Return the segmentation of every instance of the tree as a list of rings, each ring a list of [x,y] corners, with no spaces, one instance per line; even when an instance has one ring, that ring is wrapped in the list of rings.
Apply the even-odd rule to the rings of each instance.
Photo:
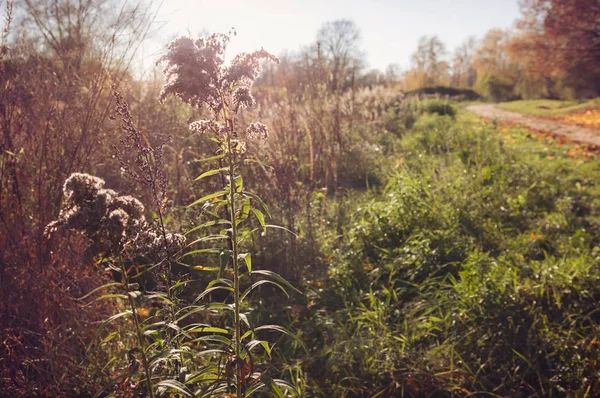
[[[371,69],[361,77],[360,82],[361,80],[361,85],[365,86],[372,87],[384,84],[384,75],[380,70],[376,69]]]
[[[473,62],[478,74],[505,73],[508,69],[509,63],[509,59],[506,53],[506,46],[508,37],[508,33],[506,31],[499,29],[491,29],[485,36],[481,42],[474,55]]]
[[[515,86],[519,83],[520,75],[518,67],[509,59],[506,49],[510,37],[507,31],[499,29],[491,29],[485,36],[476,50],[473,60],[474,66],[477,72],[477,80],[476,87],[479,92],[494,100],[506,100],[515,97]]]
[[[331,85],[334,90],[342,88],[351,70],[355,74],[361,69],[363,62],[363,54],[360,48],[360,31],[353,21],[343,19],[325,23],[318,32],[317,37],[318,45],[325,58],[331,66],[332,77],[331,81]]]
[[[473,64],[473,59],[477,45],[477,41],[474,36],[470,36],[455,50],[452,65],[452,85],[459,87],[473,87],[476,81],[477,73]]]
[[[600,3],[596,0],[522,0],[522,18],[517,22],[521,32],[521,38],[513,44],[515,53],[523,54],[529,52],[531,56],[529,71],[534,71],[547,76],[552,74],[561,76],[565,84],[572,87],[581,94],[597,95],[600,91]]]
[[[414,74],[422,77],[422,81],[423,85],[436,85],[440,84],[447,79],[448,73],[448,63],[443,60],[446,53],[446,45],[436,36],[422,36],[419,40],[417,50],[412,54],[412,59]]]
[[[385,72],[385,76],[386,82],[389,86],[393,88],[399,80],[401,73],[401,69],[399,65],[395,63],[388,65]]]
[[[552,54],[536,32],[523,32],[510,39],[506,46],[506,51],[509,58],[519,71],[520,78],[517,86],[517,90],[522,97],[527,98],[554,97],[561,96],[554,93],[554,88],[557,82],[557,73],[547,66],[550,64],[548,60],[552,59]]]

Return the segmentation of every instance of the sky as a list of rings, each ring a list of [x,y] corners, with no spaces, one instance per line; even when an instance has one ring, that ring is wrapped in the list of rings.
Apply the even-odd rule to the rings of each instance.
[[[365,53],[368,67],[384,71],[389,64],[396,63],[405,71],[410,65],[410,57],[416,48],[419,37],[426,35],[438,35],[451,51],[471,35],[481,38],[491,28],[511,28],[519,15],[518,0],[301,0],[164,0],[158,14],[150,41],[143,46],[141,55],[144,65],[150,65],[162,52],[169,41],[179,35],[197,36],[207,32],[227,32],[234,27],[238,35],[233,38],[228,48],[228,53],[231,57],[241,51],[251,51],[262,48],[276,55],[286,51],[296,51],[316,40],[317,32],[323,23],[339,19],[351,19],[361,31],[361,46]]]

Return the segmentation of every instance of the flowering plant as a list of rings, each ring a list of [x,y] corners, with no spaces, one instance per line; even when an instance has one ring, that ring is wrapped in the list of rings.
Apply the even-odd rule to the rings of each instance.
[[[223,176],[223,187],[196,200],[189,207],[201,205],[204,213],[214,216],[216,220],[196,226],[187,232],[190,250],[182,256],[185,236],[168,232],[165,225],[166,195],[166,178],[163,172],[162,145],[152,148],[134,124],[127,104],[121,95],[115,92],[116,110],[123,133],[115,151],[123,170],[150,191],[157,211],[157,221],[146,222],[142,203],[131,196],[119,196],[115,191],[104,188],[104,180],[86,174],[75,173],[65,182],[63,208],[57,220],[48,226],[48,232],[61,228],[80,231],[92,241],[89,251],[92,256],[102,255],[103,260],[118,276],[118,280],[93,291],[87,297],[104,288],[119,288],[121,293],[109,293],[99,298],[127,300],[128,309],[107,319],[98,329],[97,336],[112,322],[121,318],[133,318],[136,346],[127,352],[128,366],[115,372],[113,380],[97,394],[116,388],[153,397],[170,391],[187,396],[224,396],[247,397],[265,389],[280,397],[296,391],[287,381],[271,378],[256,361],[256,350],[262,350],[262,358],[270,358],[272,345],[259,336],[266,331],[276,331],[294,337],[288,330],[276,325],[252,325],[249,308],[243,304],[257,287],[269,284],[285,292],[296,289],[274,272],[252,268],[251,253],[244,251],[243,241],[254,232],[277,226],[267,224],[268,207],[260,198],[244,187],[242,173],[248,141],[268,138],[267,126],[257,121],[241,125],[238,115],[240,111],[256,104],[250,89],[259,72],[261,60],[278,61],[275,57],[263,50],[237,55],[228,67],[224,63],[224,52],[230,37],[221,33],[195,40],[187,37],[176,38],[169,46],[167,54],[157,61],[165,64],[166,83],[160,94],[161,102],[172,94],[195,108],[205,108],[211,117],[192,122],[189,127],[194,133],[210,135],[218,144],[217,154],[200,162],[217,162],[218,166],[201,174],[196,181],[219,174]],[[214,278],[191,304],[177,296],[188,282],[172,280],[172,267],[175,263],[189,267],[190,272],[205,271],[213,272]],[[218,253],[218,267],[205,267],[186,264],[186,260],[200,253]],[[148,273],[157,275],[162,282],[154,292],[140,286],[141,276]],[[215,302],[210,299],[218,292],[226,294],[225,302]],[[226,228],[216,234],[206,234],[208,228],[217,225]],[[205,322],[216,315],[223,321],[218,327]],[[150,314],[144,303],[153,303],[161,309]],[[257,228],[241,230],[243,223],[250,223],[254,218]],[[205,248],[205,243],[221,241],[224,247]]]
[[[250,90],[259,73],[261,60],[278,62],[277,58],[262,49],[252,53],[242,53],[235,57],[229,66],[224,65],[224,55],[229,36],[221,34],[215,34],[196,40],[182,36],[170,43],[168,53],[157,61],[166,64],[164,71],[168,79],[160,94],[160,99],[164,101],[170,95],[176,96],[191,106],[208,110],[211,118],[193,121],[189,129],[200,134],[209,134],[220,144],[218,153],[206,161],[218,162],[218,167],[208,170],[195,179],[199,180],[219,174],[225,174],[225,183],[222,189],[204,196],[193,202],[190,207],[202,204],[204,210],[213,209],[216,216],[218,209],[226,209],[227,216],[193,228],[188,235],[215,224],[223,225],[227,228],[218,235],[203,236],[193,241],[190,246],[211,240],[225,240],[228,248],[218,250],[220,266],[210,270],[217,273],[216,277],[196,299],[196,304],[212,293],[220,290],[232,296],[232,304],[219,306],[220,310],[233,313],[233,332],[231,336],[227,331],[204,338],[221,342],[224,346],[218,353],[226,358],[224,369],[217,369],[212,392],[228,392],[228,385],[233,385],[236,397],[248,396],[266,386],[279,395],[282,387],[293,392],[293,386],[281,380],[274,380],[264,373],[256,371],[252,355],[253,350],[262,347],[270,357],[271,347],[267,341],[259,339],[258,335],[261,330],[275,330],[292,336],[290,332],[277,325],[252,326],[248,314],[242,312],[242,303],[254,289],[265,284],[270,284],[287,293],[286,288],[295,290],[288,282],[273,272],[253,269],[250,253],[242,252],[242,242],[245,238],[240,232],[241,223],[248,221],[250,214],[254,215],[263,230],[273,226],[266,224],[265,217],[268,213],[268,207],[259,197],[245,189],[241,172],[248,141],[268,138],[268,127],[261,122],[253,122],[241,127],[238,117],[240,111],[256,104]],[[187,252],[186,257],[211,249],[202,248]],[[254,281],[242,292],[241,287],[245,280]]]

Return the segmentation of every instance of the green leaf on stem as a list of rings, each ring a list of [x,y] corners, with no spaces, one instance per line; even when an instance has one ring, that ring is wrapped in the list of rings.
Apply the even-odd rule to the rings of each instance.
[[[285,279],[278,274],[274,272],[267,270],[255,270],[250,273],[252,275],[261,275],[269,277],[275,280],[281,284],[282,284],[288,288],[300,294],[302,294],[302,292],[296,288]]]
[[[194,179],[194,181],[198,181],[202,179],[219,173],[228,171],[230,169],[227,167],[223,167],[218,169],[213,169],[205,172],[201,174],[201,175]]]
[[[258,281],[254,283],[248,288],[246,290],[240,297],[240,302],[244,302],[243,301],[255,288],[264,284],[271,284],[277,287],[289,298],[289,295],[283,286],[282,286],[278,283],[267,279],[263,279]]]
[[[227,225],[231,225],[231,223],[227,220],[223,219],[219,219],[219,220],[210,221],[196,226],[183,234],[187,235],[196,231],[206,228],[210,226],[226,224]]]
[[[104,321],[97,329],[91,341],[90,346],[88,346],[88,351],[95,340],[109,324],[118,319],[132,314],[132,310],[128,310],[117,314],[113,315]]]
[[[227,239],[229,238],[225,235],[210,235],[195,240],[187,245],[188,247],[193,245],[197,243],[213,240]]]
[[[92,295],[98,291],[107,288],[117,286],[122,286],[122,283],[120,282],[115,282],[111,283],[105,284],[94,289],[88,293],[81,297],[76,300],[83,300]]]
[[[195,205],[206,202],[212,199],[218,198],[228,193],[227,191],[221,190],[223,191],[218,191],[200,198],[188,206],[189,207],[195,206]]]
[[[243,195],[252,199],[258,203],[260,204],[260,205],[267,214],[270,218],[271,217],[269,212],[268,207],[265,203],[260,197],[253,193],[247,191],[243,191],[242,193]]]
[[[225,157],[225,153],[217,155],[202,159],[198,159],[191,161],[195,163],[200,163],[217,160],[221,159]]]
[[[253,208],[249,209],[252,211],[258,220],[262,227],[264,232],[266,232],[266,225],[264,215],[260,210]]]
[[[194,397],[194,396],[193,392],[188,389],[185,385],[180,382],[176,380],[164,380],[157,383],[157,387],[162,387],[167,389],[168,390],[174,390],[188,397]]]
[[[220,253],[220,264],[219,271],[216,279],[220,279],[222,274],[226,268],[228,263],[230,262],[233,253],[231,250],[228,249],[224,250]]]
[[[234,187],[236,192],[242,192],[243,188],[243,179],[241,175],[239,175],[234,178]]]
[[[231,287],[225,286],[217,286],[215,287],[209,288],[203,291],[194,301],[194,303],[196,303],[209,294],[216,291],[220,290],[229,291],[227,292],[232,292],[235,290]]]
[[[247,266],[248,272],[252,273],[252,265],[251,254],[249,253],[242,253],[238,255],[238,261],[239,261],[243,260]]]
[[[220,250],[218,249],[213,248],[210,248],[206,249],[199,249],[188,252],[182,255],[182,257],[205,253],[209,253],[213,254],[220,253]],[[188,266],[190,265],[184,264],[181,265]]]
[[[248,217],[251,207],[250,203],[250,199],[246,198],[242,207],[241,212],[237,216],[236,225],[237,225]]]

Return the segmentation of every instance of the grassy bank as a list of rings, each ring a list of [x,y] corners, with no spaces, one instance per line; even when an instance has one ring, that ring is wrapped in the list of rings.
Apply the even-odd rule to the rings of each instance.
[[[425,113],[401,139],[400,148],[390,160],[387,182],[382,190],[349,194],[351,202],[341,233],[323,233],[323,257],[328,263],[328,278],[308,282],[308,301],[291,318],[308,350],[308,355],[287,351],[288,369],[302,369],[305,383],[302,390],[309,396],[442,396],[478,394],[485,396],[584,396],[598,390],[600,319],[597,304],[600,294],[600,253],[598,246],[600,187],[594,177],[600,170],[600,161],[588,156],[577,147],[558,145],[546,138],[535,138],[524,129],[501,127],[460,111],[456,118]]]

